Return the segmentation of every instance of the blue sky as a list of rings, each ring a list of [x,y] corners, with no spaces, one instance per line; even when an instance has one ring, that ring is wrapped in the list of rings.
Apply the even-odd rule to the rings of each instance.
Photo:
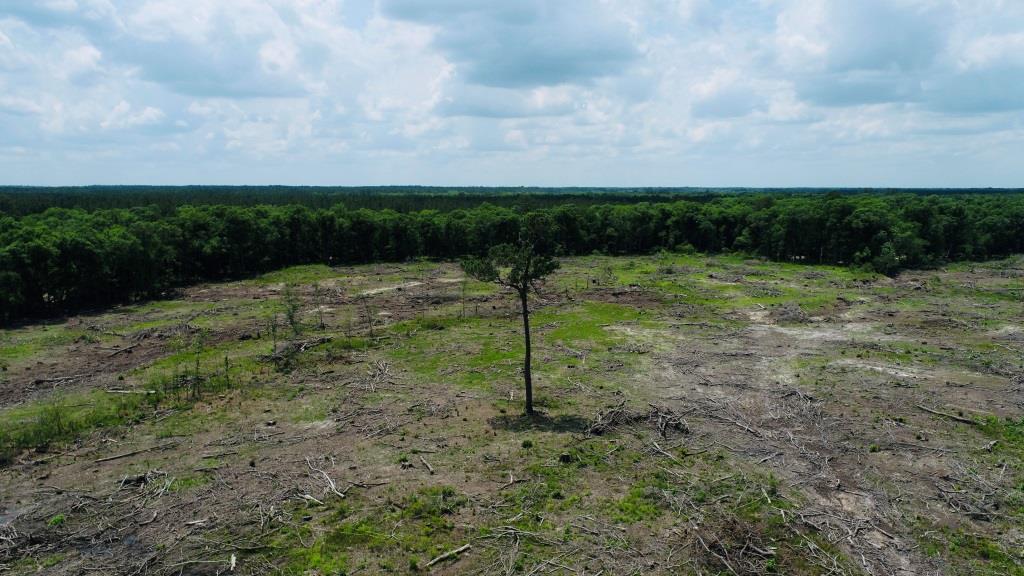
[[[709,186],[1024,186],[1024,3],[1019,0],[37,0],[0,0],[0,184],[368,184]]]

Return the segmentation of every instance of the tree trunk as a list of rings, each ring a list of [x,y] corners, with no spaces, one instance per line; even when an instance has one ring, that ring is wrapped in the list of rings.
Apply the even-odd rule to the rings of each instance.
[[[529,317],[528,300],[528,293],[525,291],[520,291],[521,307],[523,322],[525,347],[524,370],[525,392],[525,411],[527,415],[532,415],[534,412],[533,408],[531,362],[531,347]]]

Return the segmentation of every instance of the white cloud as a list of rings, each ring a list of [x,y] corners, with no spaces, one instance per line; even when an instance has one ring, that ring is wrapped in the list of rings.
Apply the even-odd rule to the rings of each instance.
[[[137,112],[133,111],[131,104],[126,101],[121,100],[110,112],[102,122],[101,120],[100,127],[104,129],[122,129],[155,124],[161,122],[165,117],[164,112],[160,109],[148,106]]]
[[[1024,66],[1024,32],[1008,34],[985,35],[969,42],[960,58],[960,64],[964,69],[979,68],[984,68],[999,64],[1010,64],[1018,66]]]
[[[200,181],[212,172],[247,182],[262,179],[318,183],[404,182],[600,184],[886,184],[887,171],[866,169],[862,181],[845,181],[873,157],[886,166],[931,166],[919,184],[1006,184],[964,180],[986,172],[971,163],[1024,155],[1024,4],[1002,0],[650,0],[616,1],[382,0],[0,0],[0,162],[62,162],[63,171],[35,167],[41,177],[81,182],[90,175],[125,174],[109,167],[130,158],[151,181]],[[802,174],[806,180],[794,183],[779,175]]]
[[[60,74],[67,78],[73,78],[98,71],[102,57],[102,53],[95,47],[89,44],[66,50],[62,56]]]
[[[5,111],[9,113],[20,114],[41,114],[44,109],[42,105],[36,101],[27,98],[8,96],[0,96],[0,111]]]

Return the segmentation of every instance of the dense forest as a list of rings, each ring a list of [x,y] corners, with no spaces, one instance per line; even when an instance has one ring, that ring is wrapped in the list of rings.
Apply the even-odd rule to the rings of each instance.
[[[557,254],[640,254],[659,250],[736,251],[776,260],[860,266],[889,274],[907,267],[929,266],[956,260],[991,258],[1024,251],[1024,195],[1011,193],[933,194],[907,193],[698,193],[661,198],[625,197],[599,202],[600,193],[563,194],[556,202],[538,193],[536,203],[501,205],[503,197],[522,197],[511,191],[508,195],[425,195],[475,199],[467,209],[455,202],[444,209],[400,210],[392,208],[372,209],[335,198],[322,208],[301,203],[244,205],[236,204],[153,205],[127,208],[61,207],[0,213],[0,318],[5,323],[32,316],[70,313],[110,304],[160,296],[173,288],[198,281],[237,278],[300,263],[344,264],[429,258],[454,258],[483,253],[493,245],[515,241],[525,232],[537,244]],[[419,202],[406,194],[393,197],[392,202]]]
[[[0,213],[22,216],[56,207],[90,210],[152,206],[167,214],[182,205],[300,205],[312,208],[328,208],[341,202],[349,208],[390,209],[401,212],[428,210],[445,211],[470,208],[486,203],[523,210],[551,207],[568,203],[585,205],[667,201],[683,198],[696,201],[706,201],[722,195],[759,193],[768,194],[825,194],[900,193],[921,195],[1015,193],[1023,190],[993,189],[839,189],[800,188],[796,189],[711,188],[624,188],[462,187],[398,186],[336,187],[279,186],[108,186],[54,187],[0,186]]]
[[[182,205],[300,205],[312,208],[329,208],[341,202],[349,208],[388,209],[407,212],[431,209],[444,211],[474,207],[484,203],[521,209],[535,209],[567,203],[582,204],[626,203],[665,200],[682,195],[694,198],[705,198],[720,192],[704,189],[523,188],[386,186],[372,187],[233,186],[92,186],[44,188],[24,187],[0,187],[0,212],[18,216],[44,211],[52,207],[77,208],[88,210],[150,206],[167,213]]]

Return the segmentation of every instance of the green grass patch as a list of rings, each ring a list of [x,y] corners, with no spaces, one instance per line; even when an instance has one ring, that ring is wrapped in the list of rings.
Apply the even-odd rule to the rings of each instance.
[[[1020,463],[1024,462],[1024,418],[1014,419],[1009,417],[1001,418],[994,416],[990,416],[982,420],[980,428],[985,434],[997,442],[993,449],[993,453],[1013,457]]]
[[[20,575],[35,574],[47,569],[55,567],[62,563],[65,558],[65,554],[61,553],[53,553],[40,558],[27,557],[19,560],[14,563],[6,566],[12,570],[12,574]]]
[[[144,317],[146,319],[129,324],[119,325],[113,325],[112,330],[125,334],[130,334],[141,330],[174,325],[180,323],[186,318],[211,310],[220,303],[208,302],[195,302],[187,300],[164,300],[123,307],[115,309],[114,313],[118,315],[129,315],[134,318]],[[248,301],[251,306],[252,301]]]
[[[625,496],[615,502],[612,511],[613,517],[616,521],[630,524],[654,519],[661,515],[664,500],[661,495],[659,487],[645,483],[631,487]]]
[[[297,405],[293,407],[289,404],[289,412],[287,416],[287,420],[294,423],[307,423],[324,421],[328,417],[329,409],[328,404],[321,399],[315,399],[307,402],[301,402]]]
[[[155,422],[147,428],[154,436],[161,439],[177,437],[187,437],[210,431],[217,427],[236,421],[240,417],[237,412],[222,407],[206,406],[201,410],[196,410],[195,402],[187,398],[182,398],[176,401],[165,401],[163,405],[176,412],[158,422]]]
[[[172,481],[168,488],[171,492],[185,492],[201,486],[209,484],[211,480],[208,476],[202,475],[186,475],[188,476],[177,477]]]
[[[38,402],[0,411],[0,464],[9,464],[19,452],[28,449],[44,452],[53,446],[71,441],[92,430],[111,427],[139,421],[144,412],[152,409],[152,398],[141,395],[115,395],[102,392],[67,396],[57,401]]]
[[[492,320],[477,318],[440,320],[445,329],[413,329],[420,321],[403,322],[392,327],[392,333],[402,336],[399,346],[387,349],[388,356],[422,378],[433,381],[441,380],[469,388],[479,388],[490,386],[494,381],[513,376],[523,354],[522,336],[513,331],[513,324],[502,320]],[[508,337],[495,337],[498,332]]]
[[[412,319],[398,322],[390,326],[390,330],[397,333],[402,333],[410,337],[414,332],[434,330],[439,331],[458,326],[464,323],[464,319],[457,316],[423,316]]]
[[[436,556],[451,547],[454,528],[451,517],[468,503],[468,499],[453,488],[446,486],[430,486],[395,500],[389,499],[384,505],[354,513],[347,503],[331,503],[333,511],[317,521],[320,536],[309,545],[299,544],[313,536],[313,530],[297,521],[298,527],[287,530],[275,539],[274,545],[282,552],[275,553],[283,562],[282,573],[290,575],[302,575],[314,573],[333,574],[345,573],[356,565],[366,567],[376,562],[378,572],[395,571],[399,565],[393,563],[394,559],[404,557],[403,567],[419,569],[421,560]],[[295,515],[300,517],[305,513],[305,509],[296,511]]]
[[[264,274],[248,282],[258,285],[281,284],[309,284],[341,276],[340,272],[322,264],[313,264],[290,267]]]
[[[962,570],[956,572],[981,576],[1024,576],[1024,551],[1010,551],[997,542],[983,535],[967,533],[961,529],[953,529],[946,527],[939,527],[922,533],[919,537],[924,552],[929,555],[943,557]]]
[[[0,330],[0,366],[7,366],[16,362],[26,360],[59,347],[63,347],[76,342],[96,343],[100,341],[99,335],[91,331],[76,329],[71,329],[61,326],[44,325],[35,327],[12,330]]]
[[[269,354],[273,345],[271,339],[265,338],[242,341],[229,341],[211,345],[204,344],[205,337],[201,335],[194,335],[190,337],[178,339],[171,344],[178,351],[164,357],[147,366],[141,367],[132,372],[132,376],[141,381],[164,381],[168,378],[188,373],[198,374],[224,374],[226,370],[229,376],[244,377],[256,372],[259,365],[257,356]],[[286,342],[283,338],[278,342],[279,346]]]
[[[208,394],[223,392],[251,382],[256,364],[252,357],[239,360],[225,359],[222,348],[209,351],[183,352],[172,359],[156,362],[156,368],[141,369],[140,375],[146,381],[136,394],[113,394],[101,391],[65,396],[59,399],[35,402],[0,411],[0,464],[8,464],[21,452],[28,449],[44,452],[53,446],[75,440],[95,430],[139,423],[159,408],[169,408],[178,412],[160,422],[156,431],[158,436],[165,437],[194,433],[228,417],[226,412],[216,410],[194,415],[190,409]],[[199,360],[200,372],[195,371],[195,359]]]
[[[554,325],[544,333],[544,338],[547,343],[559,342],[565,344],[574,344],[582,342],[609,345],[620,341],[622,336],[606,329],[610,325],[634,321],[644,320],[653,325],[648,314],[631,307],[617,304],[593,302],[586,302],[569,311],[556,311],[540,310],[531,317],[534,326],[540,328],[547,324]]]

